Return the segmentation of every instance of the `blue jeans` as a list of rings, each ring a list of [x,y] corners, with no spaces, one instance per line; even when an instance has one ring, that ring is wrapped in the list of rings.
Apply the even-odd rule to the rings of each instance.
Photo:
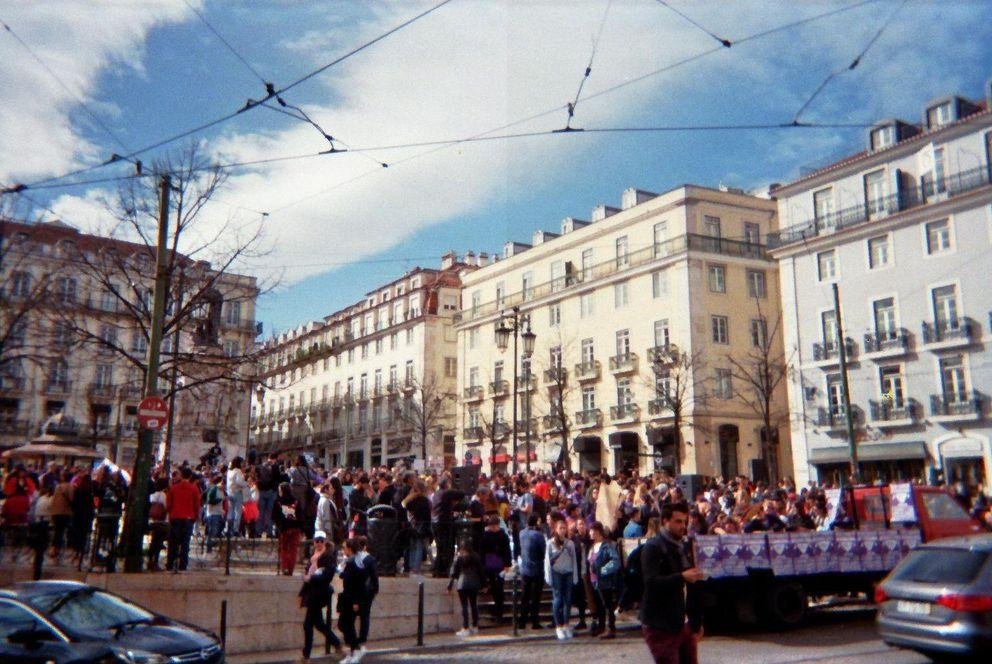
[[[551,583],[553,595],[552,608],[553,621],[556,627],[563,627],[568,625],[569,621],[571,606],[571,599],[573,583],[573,577],[572,573],[560,573],[551,571]]]
[[[210,552],[217,539],[219,539],[223,530],[224,522],[223,514],[215,514],[213,515],[207,515],[205,519],[206,541],[207,552]]]
[[[241,498],[229,497],[228,501],[227,525],[229,536],[234,537],[238,536],[241,522],[243,506],[243,502]]]
[[[414,535],[410,535],[409,544],[406,553],[406,562],[407,570],[412,573],[419,573],[425,556],[425,549],[426,539]]]
[[[259,512],[259,517],[256,523],[256,533],[259,537],[263,534],[272,535],[272,514],[277,496],[277,492],[273,490],[264,490],[259,492],[258,504]]]

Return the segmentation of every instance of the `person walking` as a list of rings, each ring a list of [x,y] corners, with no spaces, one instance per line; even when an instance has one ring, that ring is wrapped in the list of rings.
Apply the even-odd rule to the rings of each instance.
[[[569,624],[570,620],[572,588],[579,582],[579,568],[578,557],[574,543],[568,537],[567,522],[562,518],[553,520],[553,535],[547,540],[546,553],[544,561],[544,579],[552,589],[552,614],[558,640],[565,640],[573,637]]]
[[[324,635],[334,648],[338,657],[344,657],[344,652],[340,640],[324,619],[324,610],[330,603],[334,590],[331,584],[336,571],[336,563],[333,543],[328,541],[327,533],[316,529],[313,539],[314,551],[307,563],[304,574],[304,584],[300,591],[301,605],[306,611],[303,626],[304,633],[303,662],[309,662],[313,644],[314,628]]]
[[[448,593],[456,585],[462,611],[463,628],[455,633],[460,638],[478,634],[478,593],[482,586],[483,568],[482,562],[478,555],[473,550],[470,544],[466,543],[459,551],[452,564],[448,586]],[[468,618],[471,611],[471,626]]]
[[[341,567],[342,591],[338,598],[339,627],[352,654],[342,660],[343,664],[358,664],[367,651],[365,645],[368,637],[371,606],[379,589],[376,559],[366,552],[366,537],[360,536],[346,540],[343,549],[346,558]],[[360,622],[359,632],[355,628],[356,618]]]
[[[598,521],[589,526],[593,542],[588,555],[589,570],[591,583],[596,595],[597,627],[590,633],[599,635],[603,639],[612,639],[616,637],[615,618],[615,611],[617,607],[617,593],[620,583],[621,561],[619,553],[614,543],[607,539],[604,525]]]
[[[184,571],[188,568],[190,539],[192,535],[194,523],[200,512],[201,504],[200,490],[192,482],[192,471],[187,465],[180,468],[180,480],[170,487],[166,498],[170,529],[167,556],[167,569],[175,571]]]
[[[497,621],[502,621],[504,612],[505,598],[503,573],[510,569],[512,562],[509,535],[501,528],[499,515],[491,514],[486,517],[486,526],[481,538],[480,554],[483,562],[485,577],[485,583],[493,600],[493,618]]]
[[[54,487],[50,505],[50,512],[54,531],[51,555],[53,560],[60,561],[72,523],[72,497],[71,474],[70,470],[62,470],[59,474],[59,481]]]
[[[688,524],[689,508],[685,503],[664,504],[661,510],[661,527],[660,533],[641,547],[640,562],[643,578],[643,594],[639,613],[645,642],[656,664],[698,664],[698,641],[703,635],[702,606],[698,596],[697,583],[705,578],[705,573],[693,565],[689,548],[684,540]]]
[[[257,466],[256,471],[258,494],[258,503],[259,517],[256,523],[256,536],[272,537],[272,518],[273,510],[278,493],[278,486],[280,481],[278,463],[279,452],[274,452],[269,455],[268,460]]]
[[[521,603],[521,613],[518,623],[518,628],[525,628],[529,618],[533,630],[542,629],[539,613],[544,577],[543,571],[547,545],[544,537],[540,529],[541,523],[540,517],[536,514],[531,514],[528,521],[528,528],[520,533],[520,559],[519,570],[523,580],[523,595]]]
[[[231,538],[239,536],[243,507],[249,497],[249,487],[242,468],[244,460],[239,456],[231,460],[226,476],[226,486],[228,505],[226,517],[227,532]]]
[[[337,510],[336,504],[334,501],[334,490],[332,485],[328,480],[320,485],[319,495],[320,495],[314,524],[315,538],[316,540],[316,532],[321,531],[330,536],[344,527]]]
[[[303,530],[302,525],[303,516],[301,507],[296,499],[288,482],[282,482],[279,486],[279,491],[273,511],[273,520],[276,526],[278,533],[280,568],[283,575],[292,576],[299,556],[300,542]]]

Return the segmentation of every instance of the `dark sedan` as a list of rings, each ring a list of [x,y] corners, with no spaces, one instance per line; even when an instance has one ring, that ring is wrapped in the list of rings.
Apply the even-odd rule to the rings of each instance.
[[[0,591],[0,657],[4,661],[35,662],[74,662],[78,661],[119,662],[138,664],[193,663],[212,664],[224,661],[223,648],[214,634],[149,611],[119,596],[89,585],[68,581],[41,581],[21,583]]]
[[[944,658],[949,655],[973,657],[988,661],[992,654],[992,534],[939,539],[916,548],[894,568],[876,589],[876,601],[879,605],[877,621],[880,636],[888,644],[914,649],[936,658]]]

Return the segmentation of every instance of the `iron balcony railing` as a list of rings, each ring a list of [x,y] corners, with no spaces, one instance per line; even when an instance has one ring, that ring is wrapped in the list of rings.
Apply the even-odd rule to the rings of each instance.
[[[671,398],[663,395],[660,395],[648,402],[649,414],[653,416],[659,415],[670,414],[673,412]]]
[[[475,385],[464,388],[464,397],[465,401],[472,401],[481,400],[484,395],[484,391],[482,385]]]
[[[575,366],[575,371],[576,379],[580,381],[597,380],[600,375],[601,366],[598,360],[585,361],[587,362],[577,363]]]
[[[470,427],[466,427],[463,431],[463,437],[467,440],[480,440],[483,436],[483,431],[482,427],[478,426],[474,426]]]
[[[602,418],[602,414],[600,408],[594,408],[578,411],[575,414],[575,420],[578,426],[597,426],[601,424]]]
[[[930,399],[931,405],[931,412],[933,416],[971,416],[981,414],[981,396],[977,391],[973,390],[964,394],[954,395],[931,395]]]
[[[813,361],[839,361],[840,353],[840,347],[836,342],[826,343],[814,342],[812,346]],[[855,346],[854,341],[848,337],[844,339],[846,355],[848,359],[854,358]]]
[[[679,357],[679,349],[677,345],[673,344],[665,344],[657,346],[648,349],[647,354],[649,362],[654,365],[666,366],[676,363]]]
[[[545,432],[555,432],[562,431],[564,427],[562,420],[558,415],[547,415],[543,417],[543,428]]]
[[[904,399],[898,403],[887,401],[877,401],[873,400],[869,401],[869,407],[871,420],[875,422],[885,422],[909,420],[915,420],[915,402],[911,399]]]
[[[492,381],[489,385],[491,396],[506,396],[509,392],[509,383],[505,380]]]
[[[924,321],[921,326],[924,344],[956,341],[969,344],[972,340],[972,320],[963,317],[947,321]]]
[[[622,404],[610,407],[611,418],[614,422],[624,420],[635,420],[639,418],[640,412],[639,405],[631,403],[629,404]]]
[[[906,331],[902,329],[886,331],[876,335],[868,333],[865,334],[863,339],[864,353],[899,352],[904,352],[908,350],[908,335]]]
[[[564,384],[567,378],[567,370],[562,366],[557,367],[545,370],[543,374],[544,382],[551,385]]]
[[[816,237],[829,232],[863,224],[887,215],[923,206],[945,197],[951,197],[972,191],[990,184],[990,166],[981,166],[976,168],[955,173],[938,180],[924,179],[919,186],[902,188],[898,193],[866,201],[860,204],[817,217],[779,232],[768,233],[768,248],[776,248]]]
[[[637,363],[637,353],[629,352],[623,354],[619,354],[611,357],[609,361],[610,371],[613,373],[628,373],[636,371]]]

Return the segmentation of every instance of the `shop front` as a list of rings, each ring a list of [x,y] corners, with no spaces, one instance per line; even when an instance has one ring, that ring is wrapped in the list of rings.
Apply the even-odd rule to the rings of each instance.
[[[861,483],[926,481],[927,476],[926,469],[927,455],[926,444],[922,441],[858,444],[857,450]],[[837,485],[847,481],[850,471],[850,450],[847,445],[809,449],[809,462],[816,470],[817,479],[821,482]]]
[[[617,473],[622,470],[633,470],[639,468],[640,438],[636,432],[624,431],[620,431],[609,434],[609,445],[613,452],[614,467],[612,472]]]
[[[943,472],[944,481],[951,486],[960,483],[971,490],[982,486],[986,491],[989,486],[989,465],[992,461],[990,458],[989,443],[987,439],[977,434],[970,433],[966,435],[958,432],[934,440],[934,450]]]
[[[648,427],[646,431],[647,442],[653,453],[653,470],[675,475],[677,471],[676,462],[677,439],[674,426],[665,426],[663,427]]]
[[[581,472],[599,472],[602,468],[602,454],[603,444],[602,440],[599,436],[591,435],[580,435],[575,438],[573,442],[573,448],[578,456],[578,470]]]

